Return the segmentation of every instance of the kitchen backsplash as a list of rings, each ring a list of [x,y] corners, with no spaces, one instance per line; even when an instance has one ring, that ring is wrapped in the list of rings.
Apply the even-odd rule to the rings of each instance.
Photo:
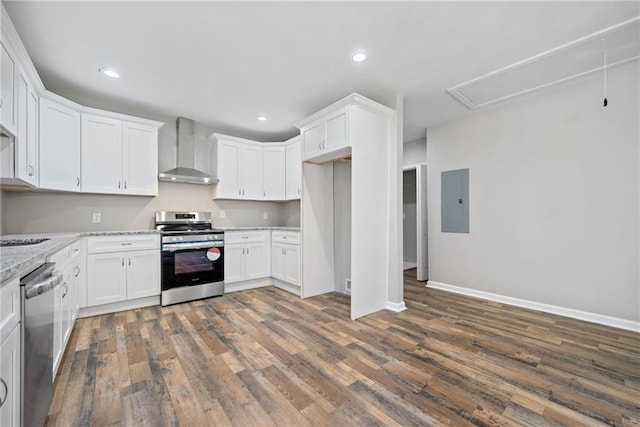
[[[241,201],[227,200],[212,200],[212,187],[185,184],[160,182],[158,197],[145,197],[45,192],[2,192],[0,196],[0,224],[2,234],[45,232],[125,230],[152,229],[155,210],[188,210],[213,212],[214,226],[300,226],[300,201],[282,202]],[[92,223],[92,213],[100,213],[101,223]],[[225,218],[221,218],[220,212],[224,210]]]

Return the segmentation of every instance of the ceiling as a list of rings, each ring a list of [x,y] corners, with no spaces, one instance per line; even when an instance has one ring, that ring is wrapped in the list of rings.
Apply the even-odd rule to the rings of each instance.
[[[473,113],[445,92],[447,88],[639,15],[640,2],[536,2],[203,2],[124,2],[3,1],[47,89],[84,105],[152,118],[186,116],[219,132],[265,141],[281,141],[299,133],[292,124],[354,91],[395,108],[399,95],[404,99],[404,141],[410,141],[424,137],[426,127]],[[111,80],[96,71],[105,65],[119,70],[121,79]],[[354,63],[350,56],[359,49],[368,53],[366,62]],[[265,121],[256,120],[261,113],[269,118]]]

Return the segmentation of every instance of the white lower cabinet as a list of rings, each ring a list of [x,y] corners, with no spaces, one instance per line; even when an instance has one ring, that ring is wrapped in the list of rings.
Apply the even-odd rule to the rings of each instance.
[[[80,279],[80,274],[82,262],[81,245],[81,241],[77,241],[48,257],[48,262],[56,262],[56,268],[62,271],[63,280],[59,286],[54,289],[54,324],[53,347],[53,375],[54,379],[72,331],[79,309],[79,296],[83,285]]]
[[[270,268],[270,231],[257,230],[243,232],[237,231],[225,232],[225,283],[231,283],[268,277],[271,275]]]
[[[0,426],[21,426],[20,419],[21,388],[20,384],[21,368],[20,343],[20,326],[16,325],[8,336],[1,342],[0,349],[0,418]]]
[[[89,237],[87,243],[87,306],[93,306],[158,295],[160,294],[160,244],[158,235],[134,235],[130,236],[117,236]]]
[[[288,283],[295,286],[300,286],[300,257],[299,234],[298,232],[273,231],[272,242],[272,277]]]
[[[19,277],[0,284],[0,410],[0,426],[20,426],[21,379],[21,356],[20,352],[21,334],[20,320],[21,316]]]

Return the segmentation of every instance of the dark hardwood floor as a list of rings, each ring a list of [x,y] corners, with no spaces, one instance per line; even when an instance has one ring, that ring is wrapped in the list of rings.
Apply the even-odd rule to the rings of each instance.
[[[409,309],[401,313],[383,311],[356,321],[349,320],[349,298],[336,293],[303,300],[273,287],[233,293],[221,297],[166,307],[153,307],[78,320],[56,381],[54,398],[47,422],[48,426],[165,425],[197,426],[212,425],[260,426],[431,425],[531,425],[597,425],[640,426],[640,334],[430,289],[415,280],[415,270],[405,274],[405,300]]]

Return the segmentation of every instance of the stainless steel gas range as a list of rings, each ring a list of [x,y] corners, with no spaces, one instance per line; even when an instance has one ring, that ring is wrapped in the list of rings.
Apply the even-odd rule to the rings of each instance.
[[[215,296],[224,295],[224,231],[213,229],[211,216],[210,212],[184,212],[160,211],[155,214],[156,229],[161,232],[161,306]]]

